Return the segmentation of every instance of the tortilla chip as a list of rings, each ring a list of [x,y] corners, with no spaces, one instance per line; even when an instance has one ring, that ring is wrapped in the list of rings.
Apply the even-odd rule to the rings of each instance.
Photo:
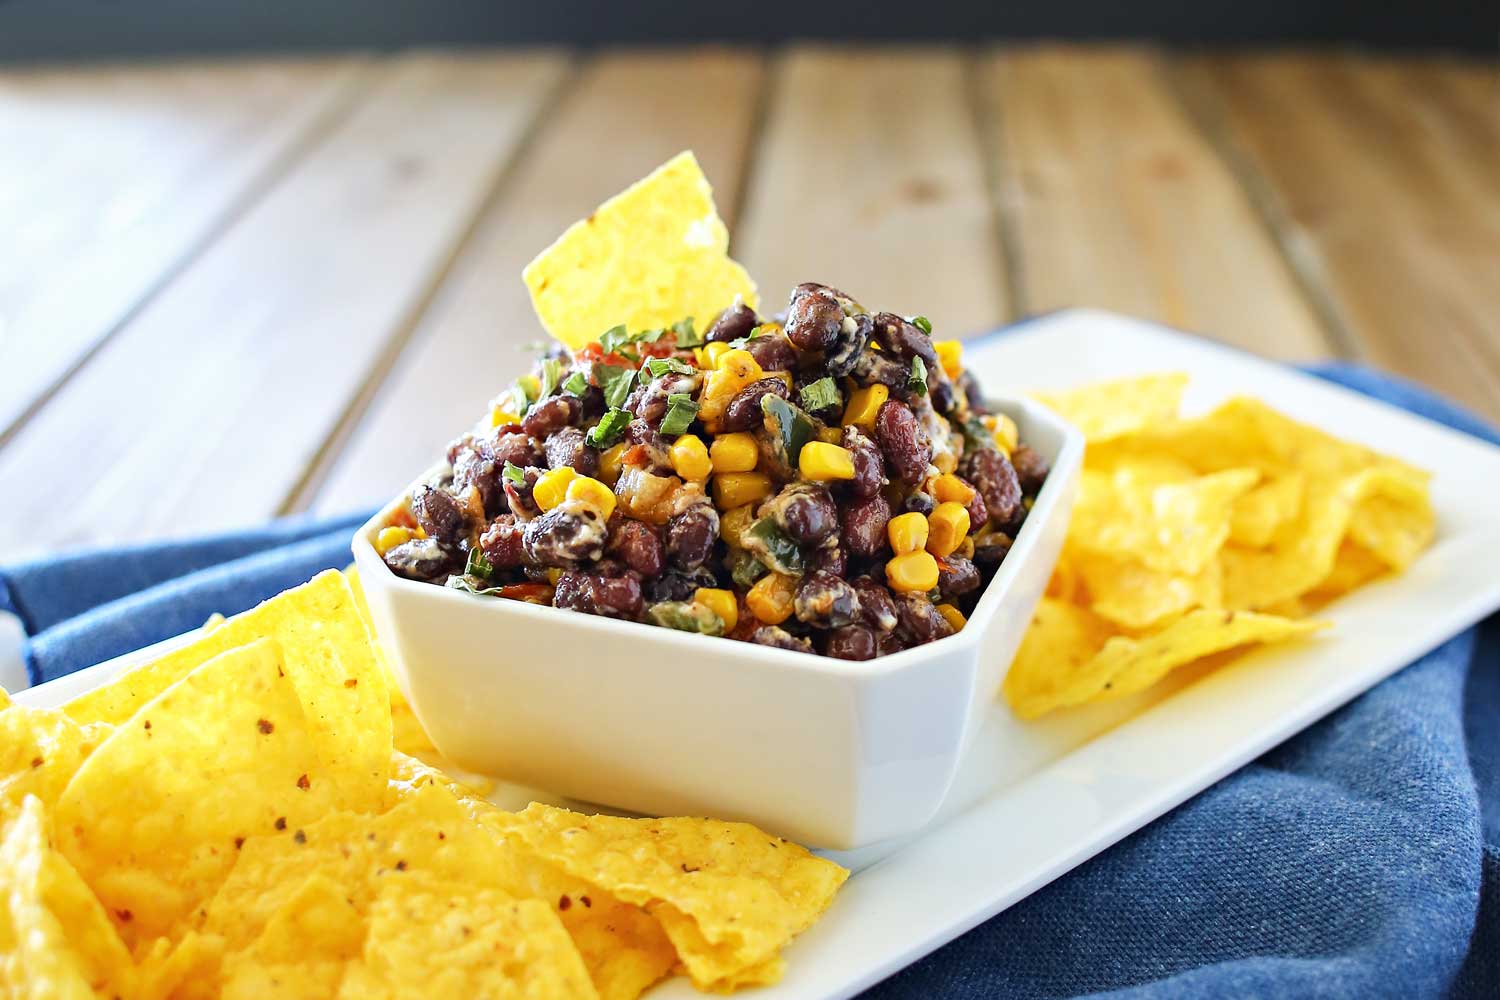
[[[1033,394],[1038,400],[1081,431],[1089,445],[1103,443],[1171,419],[1177,415],[1188,380],[1186,373],[1148,375],[1096,383],[1073,390]]]
[[[276,643],[263,640],[219,655],[160,694],[89,756],[62,794],[56,810],[58,845],[106,905],[126,941],[134,946],[177,931],[226,877],[245,838],[276,833],[282,837],[333,808],[341,796],[321,769],[313,735]]]
[[[1391,492],[1405,492],[1387,482],[1388,492],[1370,496],[1357,505],[1351,515],[1348,527],[1349,537],[1380,559],[1391,569],[1402,572],[1429,546],[1436,533],[1436,517],[1425,490],[1414,496],[1395,496]]]
[[[1125,629],[1138,630],[1157,626],[1197,608],[1216,608],[1222,605],[1221,568],[1216,558],[1211,560],[1196,574],[1162,573],[1134,561],[1112,558],[1102,554],[1093,554],[1076,560],[1094,613]]]
[[[1108,623],[1084,607],[1062,600],[1045,597],[1038,604],[1031,623],[1004,680],[1004,693],[1013,710],[1022,719],[1035,718],[1061,703],[1058,692],[1079,671],[1092,660],[1113,632]]]
[[[343,982],[346,965],[360,958],[365,939],[365,922],[340,884],[316,871],[297,887],[248,948],[226,956],[223,963],[222,1000],[318,1000],[335,995]]]
[[[1305,481],[1300,474],[1294,473],[1271,478],[1239,497],[1232,506],[1229,540],[1238,545],[1255,548],[1269,545],[1281,525],[1296,517],[1301,507]]]
[[[47,808],[54,806],[67,784],[90,753],[107,738],[113,727],[100,723],[80,725],[61,711],[12,704],[8,702],[0,713],[0,820],[28,795],[36,795]]]
[[[120,725],[152,699],[215,656],[265,636],[279,641],[288,671],[305,706],[323,764],[330,774],[339,774],[340,805],[353,809],[375,809],[383,798],[392,739],[389,695],[374,654],[373,646],[347,582],[338,571],[327,571],[301,586],[285,592],[232,619],[191,644],[131,670],[105,686],[78,697],[63,708],[79,722],[102,721]]]
[[[588,816],[537,803],[506,819],[506,830],[571,875],[608,890],[624,901],[643,906],[660,920],[695,985],[707,990],[775,957],[791,938],[817,920],[849,873],[842,867],[809,854],[805,849],[746,824],[697,819],[629,819],[606,816]]]
[[[44,807],[36,796],[27,796],[17,804],[0,833],[0,995],[25,1000],[85,1000],[134,995],[134,970],[130,955],[99,902],[73,868],[49,843]]]
[[[752,308],[757,305],[756,288],[744,268],[727,256],[728,232],[715,207],[710,186],[692,152],[683,152],[599,207],[588,218],[574,224],[525,268],[523,276],[539,319],[552,336],[576,351],[620,323],[633,331],[668,327],[688,316],[705,325],[739,298]]]
[[[385,651],[379,640],[356,567],[351,565],[344,572],[358,612],[371,638],[372,651],[379,667],[389,695],[392,724],[393,745],[400,753],[431,761],[441,758],[398,684]]]

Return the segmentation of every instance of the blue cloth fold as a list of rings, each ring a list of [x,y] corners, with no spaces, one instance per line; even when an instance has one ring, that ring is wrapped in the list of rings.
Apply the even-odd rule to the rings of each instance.
[[[1493,618],[1443,645],[1370,692],[1161,819],[866,994],[873,998],[1064,997],[1103,993],[1130,998],[1219,997],[1500,997],[1500,620]],[[348,564],[350,533],[367,514],[325,521],[287,520],[260,530],[193,541],[92,551],[0,569],[0,605],[18,613],[30,637],[27,654],[33,682],[47,680],[197,626],[213,612],[236,613],[324,569]],[[1308,369],[1319,376],[1499,444],[1500,435],[1482,420],[1409,383],[1357,365],[1327,364]]]

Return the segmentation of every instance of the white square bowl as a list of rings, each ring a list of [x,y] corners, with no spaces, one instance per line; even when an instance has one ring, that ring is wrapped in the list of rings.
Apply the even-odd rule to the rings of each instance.
[[[1052,470],[1018,537],[963,630],[943,640],[870,661],[851,662],[471,594],[396,577],[373,549],[373,538],[410,496],[396,498],[357,532],[352,548],[375,623],[402,688],[439,751],[464,768],[609,807],[647,814],[703,815],[747,821],[815,847],[847,849],[914,832],[938,813],[965,749],[1003,679],[1063,544],[1083,455],[1082,435],[1037,403],[1014,397],[992,403],[1017,421],[1022,439],[1048,460]]]

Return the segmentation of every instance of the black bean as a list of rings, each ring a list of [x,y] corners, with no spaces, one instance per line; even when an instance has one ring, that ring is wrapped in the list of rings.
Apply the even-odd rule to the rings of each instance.
[[[885,352],[903,360],[909,371],[911,358],[915,356],[922,358],[929,372],[939,368],[939,361],[931,340],[921,329],[897,315],[883,312],[873,316],[874,337]]]
[[[525,557],[529,565],[573,569],[600,558],[603,553],[607,535],[605,521],[593,507],[576,500],[564,500],[561,504],[528,522],[524,530],[523,540]]]
[[[428,536],[449,547],[455,547],[461,539],[468,535],[470,527],[468,515],[463,504],[447,491],[425,484],[413,494],[411,501],[411,511]]]
[[[971,530],[976,532],[988,523],[988,512],[983,495],[971,482],[969,485],[974,488],[974,492],[965,509],[969,515]]]
[[[990,567],[998,566],[1009,552],[1013,541],[1011,537],[1001,532],[993,532],[980,536],[976,541],[973,559],[976,563]]]
[[[674,474],[669,447],[659,433],[647,423],[639,419],[635,419],[628,424],[623,437],[628,445],[643,447],[645,455],[645,463],[638,463],[655,475],[670,476]]]
[[[911,370],[909,364],[902,364],[882,352],[867,351],[860,357],[850,373],[857,385],[864,387],[879,384],[887,386],[893,399],[906,400],[911,397],[907,385]]]
[[[823,571],[814,571],[802,577],[794,598],[794,609],[799,622],[823,628],[834,628],[853,623],[859,619],[861,608],[858,594],[851,585],[836,576]]]
[[[982,495],[990,523],[1000,526],[1008,525],[1021,509],[1022,490],[1014,468],[1006,457],[995,448],[975,448],[963,457],[959,472],[976,487]]]
[[[523,559],[523,530],[512,514],[502,514],[495,518],[480,537],[480,548],[486,560],[497,570],[512,568],[520,565]]]
[[[666,555],[676,567],[685,570],[692,570],[702,565],[712,553],[719,530],[719,517],[716,509],[710,503],[705,502],[693,506],[671,518],[666,525]]]
[[[963,595],[977,590],[982,582],[979,570],[969,559],[954,555],[950,555],[938,561],[939,569],[938,589],[942,599],[951,601]]]
[[[587,444],[585,432],[575,427],[564,427],[552,434],[544,443],[547,465],[552,469],[567,467],[573,468],[579,475],[593,477],[598,473],[599,452]]]
[[[897,400],[887,400],[876,414],[875,436],[889,467],[901,481],[910,486],[918,484],[925,475],[932,456],[932,445],[909,407]]]
[[[749,431],[762,426],[765,419],[761,404],[762,397],[774,395],[786,400],[790,400],[790,392],[783,380],[779,378],[764,378],[754,382],[739,391],[727,405],[720,420],[720,430],[728,432]]]
[[[642,589],[638,580],[628,575],[613,577],[575,572],[565,572],[559,576],[554,594],[554,606],[607,617],[633,619],[639,618],[644,608]]]
[[[848,297],[830,287],[808,282],[796,287],[791,295],[785,328],[786,335],[793,345],[804,351],[822,351],[835,344],[845,317],[845,310],[840,300]]]
[[[415,539],[394,547],[384,554],[383,559],[387,566],[399,576],[422,581],[434,580],[438,582],[461,569],[459,558],[454,550],[446,548],[434,537]]]
[[[654,577],[661,573],[665,565],[665,551],[658,531],[652,526],[617,512],[610,519],[607,552],[621,560],[626,566],[645,577]]]
[[[842,538],[851,554],[862,557],[874,557],[887,546],[887,526],[891,516],[891,509],[883,494],[877,493],[870,497],[854,500],[845,507],[842,517]]]
[[[645,587],[647,600],[653,604],[665,601],[682,601],[693,600],[697,588],[717,588],[720,584],[714,573],[706,566],[689,571],[668,568],[659,576],[647,580]]]
[[[659,428],[669,408],[669,396],[679,394],[696,395],[702,384],[702,376],[670,372],[654,379],[633,391],[625,407],[654,430]]]
[[[936,506],[936,502],[929,494],[918,491],[909,495],[903,503],[903,511],[919,513],[925,516],[931,514]]]
[[[527,434],[538,439],[545,439],[558,429],[576,423],[581,415],[582,403],[578,398],[568,395],[557,395],[534,403],[528,410],[522,422],[523,427]]]
[[[862,619],[865,624],[878,632],[884,633],[889,632],[897,627],[899,620],[894,600],[890,591],[885,585],[868,576],[861,576],[850,582],[859,595],[862,609]]]
[[[956,388],[976,416],[987,412],[986,402],[981,389],[977,381],[969,371],[965,370],[961,374],[957,382]]]
[[[788,485],[762,508],[762,516],[769,514],[786,534],[799,545],[818,546],[835,535],[839,527],[838,509],[826,486],[809,483],[793,483]]]
[[[755,338],[747,342],[745,349],[752,355],[763,371],[795,371],[799,360],[795,349],[784,335],[777,333]]]
[[[867,498],[876,494],[886,482],[884,461],[878,445],[858,427],[851,425],[843,429],[841,445],[852,454],[855,475],[849,484],[850,491],[855,497]]]
[[[823,654],[832,657],[847,660],[866,660],[874,658],[879,653],[875,632],[863,625],[845,625],[828,633],[824,642]]]
[[[823,368],[826,374],[838,378],[848,375],[860,368],[871,353],[869,345],[873,332],[873,324],[869,316],[864,314],[853,317],[853,323],[844,325],[832,346],[824,351]]]
[[[792,635],[782,628],[775,626],[761,626],[751,634],[750,641],[757,644],[796,651],[810,653],[814,651],[811,642],[806,639]]]
[[[1029,446],[1022,444],[1017,447],[1010,458],[1024,495],[1035,496],[1041,489],[1050,470],[1046,459]]]
[[[753,310],[737,299],[735,303],[725,310],[705,331],[703,339],[707,342],[726,342],[746,337],[759,321]]]
[[[953,634],[953,628],[924,594],[901,594],[894,595],[899,621],[898,630],[902,638],[910,645],[922,645]]]
[[[518,521],[526,522],[540,515],[541,511],[533,496],[534,487],[545,470],[537,467],[528,467],[523,470],[523,481],[519,484],[507,479],[504,483],[504,491],[509,509]]]
[[[848,562],[847,554],[842,547],[836,545],[822,547],[816,550],[813,557],[813,565],[814,569],[832,574],[837,577],[844,578],[847,572]]]

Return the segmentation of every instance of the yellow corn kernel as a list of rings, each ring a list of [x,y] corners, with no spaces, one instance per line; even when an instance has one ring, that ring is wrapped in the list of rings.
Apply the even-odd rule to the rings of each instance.
[[[700,437],[690,434],[683,434],[676,439],[670,449],[671,462],[676,473],[685,480],[701,482],[707,479],[712,469],[709,452]]]
[[[721,357],[731,349],[727,342],[712,342],[705,345],[702,349],[702,362],[701,367],[707,370],[717,369]]]
[[[759,460],[758,446],[752,434],[745,432],[736,432],[716,436],[709,450],[714,474],[749,472],[754,470]]]
[[[777,625],[789,618],[793,610],[797,578],[788,574],[772,573],[763,577],[752,586],[746,596],[746,604],[759,622],[769,625]],[[934,576],[937,569],[934,562]]]
[[[540,382],[537,376],[533,374],[528,374],[521,377],[519,381],[526,387],[531,398],[534,399],[540,394]]]
[[[748,504],[728,510],[720,516],[720,536],[727,544],[741,549],[746,548],[746,533],[755,520],[752,505]]]
[[[555,587],[561,575],[562,570],[558,568],[549,568],[545,574],[550,584]]]
[[[943,451],[935,454],[931,459],[932,465],[938,469],[941,474],[951,474],[957,469],[958,457],[951,451]]]
[[[742,349],[731,349],[720,355],[716,370],[726,371],[743,380],[747,383],[763,376],[764,372],[754,357],[749,351]]]
[[[950,604],[939,604],[936,609],[956,632],[961,630],[967,623],[965,616],[954,606]]]
[[[612,487],[617,482],[620,475],[622,463],[622,457],[626,448],[625,443],[618,443],[601,453],[599,463],[600,479]]]
[[[722,474],[715,477],[713,483],[714,500],[718,508],[722,511],[761,501],[771,495],[773,487],[770,477],[764,473],[754,472]]]
[[[795,380],[792,372],[788,371],[772,371],[774,372],[763,373],[763,377],[768,377],[780,379],[786,385],[789,392],[795,392]]]
[[[974,497],[976,490],[963,480],[953,474],[944,474],[933,479],[931,491],[933,497],[940,503],[952,502],[967,505]]]
[[[950,501],[939,504],[928,518],[928,535],[925,547],[927,551],[940,558],[946,557],[954,552],[962,543],[967,536],[970,528],[970,518],[966,508],[958,503]]]
[[[887,386],[877,383],[868,387],[857,389],[851,395],[844,411],[841,423],[845,426],[856,426],[872,432],[879,409],[889,399],[889,390]]]
[[[853,454],[840,446],[819,441],[810,441],[805,444],[800,453],[798,465],[803,476],[809,480],[818,481],[849,480],[854,478]]]
[[[1018,445],[1018,429],[1013,419],[1003,414],[998,414],[996,418],[994,439],[996,444],[1004,454],[1008,457],[1013,453]]]
[[[565,499],[569,485],[577,476],[576,470],[566,466],[544,473],[534,486],[533,497],[540,510],[547,511],[555,507]]]
[[[919,551],[926,546],[928,535],[928,520],[919,512],[909,512],[890,519],[888,523],[888,537],[893,550],[898,556]]]
[[[608,521],[616,506],[616,497],[612,489],[603,482],[589,477],[578,476],[567,483],[565,495],[567,499],[580,501],[593,507],[599,511],[604,520]],[[540,479],[536,489],[540,489]]]
[[[383,556],[390,550],[412,539],[414,533],[409,529],[398,526],[388,526],[381,529],[376,538],[374,546],[377,552]]]
[[[738,605],[736,596],[732,591],[724,589],[700,588],[695,591],[694,600],[710,608],[724,621],[725,631],[732,631],[738,623]]]
[[[974,554],[975,546],[972,536],[966,536],[958,548],[954,553],[959,557],[967,559],[972,559]]]
[[[737,349],[726,351],[719,357],[717,366],[707,379],[700,398],[699,418],[711,430],[716,429],[718,419],[731,400],[744,388],[764,375],[759,365],[748,351]]]
[[[962,373],[962,345],[960,341],[955,340],[933,341],[933,347],[944,371],[950,379],[958,379]]]
[[[837,427],[825,427],[817,431],[816,436],[818,440],[831,445],[839,445],[842,439],[842,431]]]
[[[936,559],[927,551],[914,551],[896,556],[886,563],[885,571],[888,584],[893,590],[905,593],[924,593],[936,587],[939,576],[939,569]]]
[[[490,425],[492,428],[508,424],[520,424],[521,418],[512,412],[508,411],[497,405],[498,406],[492,406],[490,416]]]

